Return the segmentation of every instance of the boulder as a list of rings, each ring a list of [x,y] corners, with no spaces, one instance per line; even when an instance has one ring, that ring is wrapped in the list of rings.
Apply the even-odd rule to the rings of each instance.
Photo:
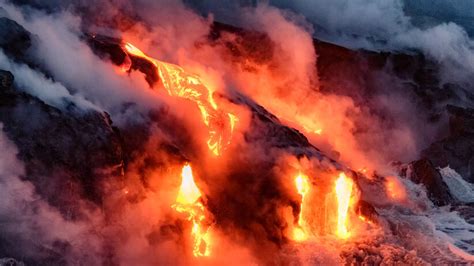
[[[121,141],[118,133],[107,114],[89,110],[85,111],[80,109],[71,102],[67,110],[60,110],[46,104],[34,96],[16,90],[12,74],[6,71],[0,71],[0,122],[3,126],[3,130],[10,140],[17,146],[19,159],[24,162],[25,172],[25,179],[31,181],[35,186],[38,193],[69,218],[73,219],[82,215],[78,212],[80,203],[77,199],[82,198],[100,204],[102,192],[101,182],[105,179],[120,176],[123,170]]]
[[[17,59],[21,58],[25,53],[27,49],[31,46],[31,34],[22,26],[16,22],[6,17],[0,17],[0,48],[2,48],[7,55]]]
[[[444,182],[440,173],[430,161],[426,159],[421,159],[411,163],[409,166],[408,176],[414,183],[418,184],[422,184],[426,187],[429,199],[436,205],[439,206],[447,205],[454,202],[453,198],[449,191],[449,189],[445,182]]]
[[[422,156],[429,159],[437,167],[444,167],[449,166],[455,170],[469,182],[474,183],[474,109],[449,105],[446,107],[449,117],[449,135],[445,138],[432,144],[432,145],[422,152]]]
[[[9,90],[13,84],[14,78],[13,74],[11,72],[3,70],[0,70],[0,91],[7,90]]]

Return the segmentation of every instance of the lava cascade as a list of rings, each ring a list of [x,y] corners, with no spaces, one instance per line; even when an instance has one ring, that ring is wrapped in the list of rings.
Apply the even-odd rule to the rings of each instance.
[[[200,200],[202,195],[194,180],[191,166],[187,164],[183,167],[181,175],[181,183],[176,202],[172,207],[174,209],[178,212],[187,214],[187,220],[192,222],[192,229],[191,233],[193,238],[193,255],[196,257],[209,256],[211,252],[210,247],[211,246],[210,239],[210,226],[206,224],[206,211],[204,205]]]
[[[146,60],[150,62],[156,67],[156,71],[162,83],[169,95],[178,97],[190,100],[196,103],[201,113],[204,124],[208,127],[209,137],[206,144],[215,156],[221,155],[226,146],[230,144],[235,125],[238,119],[235,115],[224,111],[219,108],[213,97],[214,91],[204,84],[198,76],[187,72],[180,66],[160,61],[147,55],[139,49],[130,43],[125,43],[124,48],[129,54]],[[121,68],[129,69],[130,64],[126,64]]]

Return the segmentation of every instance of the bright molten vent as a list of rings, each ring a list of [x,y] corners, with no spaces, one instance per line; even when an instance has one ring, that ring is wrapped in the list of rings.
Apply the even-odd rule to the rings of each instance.
[[[306,222],[304,218],[304,213],[305,197],[309,191],[310,189],[308,178],[308,177],[300,173],[295,179],[295,183],[297,190],[298,194],[301,195],[300,213],[299,213],[297,225],[293,230],[293,239],[297,241],[303,241],[307,239],[308,237],[306,230],[306,226],[307,228]]]
[[[341,173],[336,181],[335,189],[337,198],[338,208],[337,230],[336,232],[337,236],[344,239],[349,237],[350,233],[348,229],[348,213],[351,202],[350,203],[353,187],[353,183],[352,179],[346,177],[345,173]]]
[[[346,176],[342,171],[334,181],[333,186],[323,188],[328,184],[314,185],[313,188],[308,176],[300,173],[295,177],[294,182],[297,192],[301,197],[299,212],[297,219],[297,223],[293,226],[292,233],[292,239],[298,242],[303,242],[322,235],[333,235],[340,239],[345,240],[351,237],[350,221],[355,214],[352,210],[357,202],[355,195],[355,189],[354,181]]]
[[[156,71],[164,87],[170,96],[175,96],[190,100],[196,103],[201,113],[203,122],[208,128],[209,136],[207,144],[212,153],[219,156],[229,143],[230,144],[235,124],[239,120],[236,116],[230,113],[224,111],[219,108],[213,97],[214,90],[204,84],[198,76],[187,72],[179,66],[172,64],[163,62],[149,56],[130,43],[125,43],[124,48],[129,54],[147,60],[156,67]]]
[[[172,207],[173,208],[180,213],[188,214],[187,220],[192,222],[192,230],[191,232],[193,240],[193,254],[195,257],[208,256],[210,255],[210,225],[207,225],[205,208],[203,204],[200,200],[202,195],[199,189],[195,183],[192,171],[191,166],[187,164],[183,167],[181,175],[181,183],[176,202]]]

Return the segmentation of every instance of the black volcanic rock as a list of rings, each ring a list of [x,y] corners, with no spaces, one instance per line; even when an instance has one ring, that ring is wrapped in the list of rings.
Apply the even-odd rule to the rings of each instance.
[[[11,72],[3,70],[0,70],[0,91],[9,90],[11,87],[13,83],[14,79],[14,77]]]
[[[450,134],[453,136],[460,136],[466,134],[474,134],[474,109],[470,108],[463,108],[451,105],[447,105],[447,109],[449,113]]]
[[[35,185],[37,192],[49,201],[49,203],[61,210],[63,214],[68,214],[68,218],[74,218],[80,215],[77,211],[80,203],[78,199],[83,198],[99,204],[102,196],[101,185],[105,178],[120,176],[123,170],[120,139],[107,114],[97,112],[92,110],[84,111],[79,109],[71,103],[65,112],[46,104],[35,97],[12,88],[13,77],[10,72],[0,71],[0,121],[3,125],[3,130],[18,148],[20,158],[25,164],[26,175],[24,178],[30,181]]]
[[[247,99],[240,98],[240,103],[249,107],[252,112],[252,128],[255,130],[246,131],[245,138],[247,142],[255,142],[262,141],[270,143],[273,147],[284,148],[294,147],[305,148],[313,148],[319,151],[316,147],[312,146],[311,144],[305,136],[297,130],[283,125],[276,117],[261,106]]]
[[[98,35],[85,35],[84,38],[88,43],[93,50],[102,58],[107,58],[117,65],[121,65],[126,59],[127,55],[120,46],[116,45],[122,41],[116,38],[106,36]]]
[[[360,200],[357,204],[357,212],[360,216],[361,215],[367,219],[372,222],[378,222],[378,216],[379,216],[374,206],[371,204],[363,200]]]
[[[5,17],[0,17],[0,47],[4,50],[7,55],[17,59],[23,56],[24,54],[31,45],[31,40],[30,33],[26,30],[20,25],[16,22],[12,20]]]
[[[469,182],[474,183],[474,109],[457,107],[448,104],[447,108],[449,115],[449,126],[450,132],[448,137],[432,144],[432,145],[422,152],[423,156],[430,159],[434,164],[435,166],[442,167],[449,166],[454,169]]]
[[[418,184],[422,184],[427,188],[428,196],[435,205],[440,206],[447,205],[454,202],[454,200],[440,174],[430,161],[426,159],[422,159],[411,163],[409,166],[411,170],[407,173],[410,173],[408,177],[414,182]]]

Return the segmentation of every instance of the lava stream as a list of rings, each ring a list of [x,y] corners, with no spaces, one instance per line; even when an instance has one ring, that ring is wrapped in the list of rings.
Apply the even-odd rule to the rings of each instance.
[[[296,241],[303,241],[307,239],[308,237],[306,230],[306,222],[304,219],[304,213],[305,197],[309,191],[310,187],[308,181],[308,177],[300,173],[295,179],[295,184],[298,192],[301,196],[300,212],[298,218],[298,222],[297,226],[293,230],[293,239]]]
[[[156,68],[157,73],[162,83],[169,95],[183,98],[191,100],[197,104],[201,113],[204,124],[208,127],[209,137],[207,143],[208,147],[216,156],[221,155],[226,146],[230,144],[234,128],[238,118],[234,115],[220,110],[213,98],[213,91],[201,81],[197,75],[188,73],[182,68],[176,65],[160,61],[149,56],[130,43],[125,43],[124,48],[129,54],[146,60],[153,64]]]
[[[201,193],[194,181],[191,166],[187,164],[183,167],[181,175],[182,177],[182,182],[176,199],[176,203],[171,206],[178,212],[188,214],[187,220],[192,222],[193,224],[191,233],[193,237],[193,254],[195,257],[210,256],[210,236],[209,232],[210,226],[204,226],[206,222],[205,207],[199,200],[202,194]],[[206,227],[206,229],[202,228]]]
[[[352,179],[346,177],[345,173],[340,173],[339,177],[336,181],[335,190],[337,199],[338,209],[338,214],[336,235],[343,239],[349,238],[350,234],[347,227],[348,225],[348,213],[350,205],[351,194],[352,194],[353,183]]]

